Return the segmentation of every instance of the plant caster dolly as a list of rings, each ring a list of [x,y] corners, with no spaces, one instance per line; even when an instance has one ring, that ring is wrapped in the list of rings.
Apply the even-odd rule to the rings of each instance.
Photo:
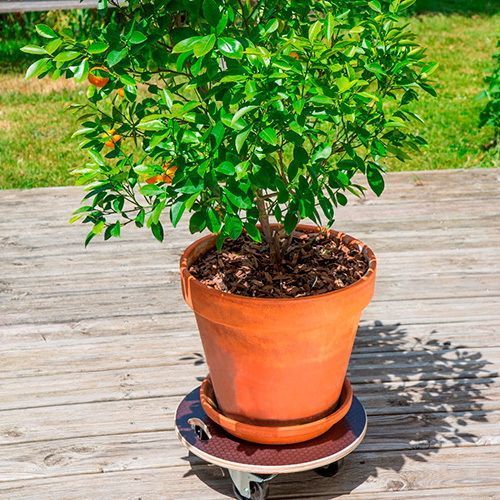
[[[192,453],[205,461],[228,470],[233,486],[234,496],[239,500],[266,500],[269,489],[269,483],[276,475],[311,470],[324,477],[334,477],[342,466],[343,458],[352,452],[361,442],[366,432],[367,422],[366,414],[360,401],[355,397],[346,416],[321,436],[306,442],[287,445],[262,445],[245,441],[232,436],[208,418],[201,406],[199,388],[196,388],[183,399],[176,412],[176,430],[181,443]]]

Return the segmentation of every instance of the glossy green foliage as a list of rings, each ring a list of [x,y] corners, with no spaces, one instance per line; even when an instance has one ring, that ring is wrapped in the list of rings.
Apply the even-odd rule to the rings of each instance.
[[[493,128],[496,141],[500,135],[500,52],[497,52],[494,56],[494,64],[495,66],[491,74],[484,80],[488,85],[487,89],[481,93],[481,97],[487,98],[486,104],[480,115],[479,127],[488,126],[494,127]],[[496,46],[500,47],[500,40]]]
[[[122,224],[150,227],[155,237],[163,240],[166,211],[175,226],[184,214],[190,213],[189,225],[192,232],[208,229],[223,238],[237,238],[244,230],[257,241],[262,237],[255,224],[273,216],[289,234],[300,220],[308,217],[319,224],[332,225],[337,207],[348,202],[347,194],[361,195],[365,189],[356,174],[360,172],[377,196],[384,191],[384,159],[396,157],[403,162],[409,151],[417,152],[426,141],[412,132],[412,121],[420,118],[408,110],[406,105],[417,99],[421,90],[435,95],[428,78],[438,65],[424,61],[424,52],[399,17],[414,1],[338,0],[129,0],[126,6],[110,8],[102,3],[102,27],[79,39],[68,29],[58,33],[45,24],[37,27],[42,43],[24,49],[39,56],[27,71],[30,77],[74,78],[83,82],[90,73],[109,79],[102,88],[90,84],[87,104],[78,107],[83,127],[76,132],[90,156],[90,163],[78,170],[79,182],[89,186],[84,204],[73,217],[94,224],[87,241],[102,232],[106,238],[119,235]]]

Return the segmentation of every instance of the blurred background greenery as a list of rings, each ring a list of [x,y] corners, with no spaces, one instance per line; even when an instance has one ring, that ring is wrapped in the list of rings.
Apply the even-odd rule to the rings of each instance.
[[[486,99],[477,95],[486,88],[485,78],[493,73],[495,62],[493,56],[500,33],[500,11],[497,0],[417,0],[409,21],[421,44],[427,48],[429,59],[439,62],[441,66],[435,74],[438,99],[425,95],[412,109],[424,119],[425,125],[418,125],[430,146],[421,154],[404,163],[391,163],[389,170],[416,170],[499,166],[499,145],[494,143],[495,132],[491,126],[478,127],[480,114],[486,105]],[[64,80],[24,80],[24,72],[33,57],[18,50],[23,46],[36,41],[34,25],[41,22],[60,28],[68,26],[77,31],[86,31],[97,21],[97,12],[92,10],[76,10],[40,13],[0,14],[0,188],[24,188],[73,184],[70,170],[85,163],[86,155],[78,149],[78,141],[70,137],[77,127],[76,118],[66,108],[70,103],[83,101],[85,88]]]

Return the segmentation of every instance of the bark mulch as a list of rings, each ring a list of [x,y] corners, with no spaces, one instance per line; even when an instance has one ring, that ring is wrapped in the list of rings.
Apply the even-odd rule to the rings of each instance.
[[[325,233],[306,233],[296,232],[283,256],[280,267],[271,262],[267,244],[254,243],[248,236],[242,236],[236,240],[227,240],[219,253],[213,248],[191,265],[190,272],[197,279],[206,285],[223,292],[252,297],[273,298],[290,298],[316,295],[343,288],[357,281],[367,272],[368,262],[362,252],[355,248],[350,248],[337,239],[329,236]]]

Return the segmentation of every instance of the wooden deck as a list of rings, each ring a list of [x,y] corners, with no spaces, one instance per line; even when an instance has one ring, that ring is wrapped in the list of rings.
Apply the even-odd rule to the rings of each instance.
[[[72,209],[77,207],[81,192],[77,187],[0,192],[0,499],[220,499],[230,497],[230,485],[219,469],[187,456],[173,432],[173,414],[180,399],[206,373],[193,317],[182,301],[177,275],[178,255],[192,238],[184,227],[168,234],[162,246],[144,232],[130,232],[119,241],[92,244],[86,251],[83,247],[84,227],[66,225]],[[498,378],[500,355],[500,169],[390,174],[387,179],[388,190],[379,201],[370,197],[341,211],[337,227],[363,238],[378,254],[380,270],[375,299],[365,313],[351,361],[350,374],[356,393],[369,412],[369,429],[363,444],[350,456],[341,474],[332,480],[309,473],[280,476],[271,483],[271,498],[327,499],[345,495],[365,499],[500,498],[500,389]]]

